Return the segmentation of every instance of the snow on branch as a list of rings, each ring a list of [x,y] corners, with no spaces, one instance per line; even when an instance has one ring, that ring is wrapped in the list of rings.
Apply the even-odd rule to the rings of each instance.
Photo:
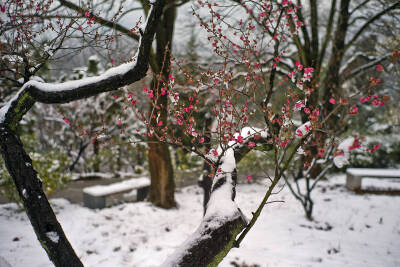
[[[85,98],[106,92],[118,89],[123,86],[131,84],[145,77],[149,63],[149,57],[154,35],[158,21],[163,11],[164,1],[157,1],[152,7],[146,22],[144,31],[141,37],[139,45],[134,61],[126,63],[110,69],[103,74],[95,77],[91,77],[80,80],[55,84],[32,81],[25,83],[18,93],[0,110],[0,123],[7,123],[11,128],[15,128],[17,123],[21,120],[24,114],[33,106],[35,102],[40,102],[50,104],[61,103],[65,103]]]
[[[248,153],[252,146],[248,146],[250,142],[261,142],[266,143],[268,140],[268,131],[249,127],[244,127],[238,136],[242,136],[246,141],[242,142],[231,141],[228,145],[228,147],[224,152],[220,146],[217,152],[222,153],[216,165],[216,173],[213,180],[210,199],[208,203],[205,215],[199,227],[167,260],[162,266],[164,267],[177,266],[217,266],[220,261],[224,258],[231,248],[236,247],[236,237],[246,226],[248,221],[234,201],[236,193],[235,189],[237,177],[236,167],[236,163],[244,156],[243,152]]]

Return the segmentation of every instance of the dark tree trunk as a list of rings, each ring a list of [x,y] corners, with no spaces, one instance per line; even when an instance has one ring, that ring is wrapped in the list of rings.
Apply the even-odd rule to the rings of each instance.
[[[198,181],[199,186],[202,187],[203,191],[203,214],[205,214],[206,210],[207,204],[210,198],[212,183],[212,178],[211,174],[212,168],[208,162],[204,161],[203,166],[203,170],[202,179]],[[206,150],[209,151],[211,148],[211,133],[212,117],[206,115],[206,118],[204,124],[204,137],[205,141],[204,142]]]
[[[157,63],[160,73],[153,73],[154,77],[152,83],[152,88],[154,95],[158,97],[156,105],[150,107],[155,114],[159,113],[159,119],[165,126],[167,122],[167,114],[168,100],[167,95],[162,95],[161,90],[169,80],[171,51],[174,26],[176,14],[176,8],[173,1],[168,1],[167,8],[164,10],[162,18],[158,24],[156,31],[156,38],[157,48],[156,57]],[[149,201],[158,206],[165,208],[171,208],[176,206],[174,195],[175,186],[173,168],[170,153],[167,144],[158,143],[159,140],[154,136],[148,138],[150,150],[148,155],[149,161],[149,167],[151,178]],[[156,128],[157,121],[152,117],[152,126]]]
[[[6,164],[8,170],[13,180],[31,223],[36,233],[38,240],[45,249],[51,261],[57,266],[68,267],[83,266],[66,237],[61,226],[57,220],[55,215],[42,189],[42,184],[38,177],[36,172],[33,168],[32,161],[25,151],[19,137],[4,124],[0,124],[0,136],[1,152]]]

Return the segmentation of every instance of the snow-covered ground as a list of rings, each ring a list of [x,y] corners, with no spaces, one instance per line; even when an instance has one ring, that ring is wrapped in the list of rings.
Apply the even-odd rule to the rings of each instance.
[[[357,195],[344,189],[344,175],[339,175],[321,183],[314,193],[315,205],[314,222],[307,221],[303,214],[302,208],[285,187],[279,195],[274,196],[274,200],[285,200],[281,203],[272,203],[267,206],[253,229],[246,237],[240,248],[231,251],[220,266],[233,266],[232,262],[263,266],[349,266],[353,267],[400,266],[400,196],[375,195],[369,194]],[[129,203],[95,211],[70,203],[63,199],[55,199],[51,202],[66,233],[85,266],[107,267],[132,266],[144,267],[161,265],[165,258],[197,228],[202,216],[201,202],[202,198],[201,190],[195,186],[190,186],[177,193],[176,197],[180,208],[167,211],[152,206],[148,203]],[[44,267],[52,265],[36,238],[24,212],[19,212],[14,204],[0,205],[0,265],[5,260],[15,267]],[[238,185],[237,203],[248,216],[263,196],[265,186],[258,184]],[[363,182],[363,187],[373,184],[384,185],[400,189],[400,179],[391,181],[371,180]]]

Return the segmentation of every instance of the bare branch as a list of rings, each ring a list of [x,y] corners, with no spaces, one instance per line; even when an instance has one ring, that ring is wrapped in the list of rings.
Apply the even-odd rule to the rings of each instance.
[[[397,1],[397,2],[391,5],[385,9],[380,12],[376,14],[366,22],[365,22],[363,26],[361,26],[357,32],[353,37],[345,46],[344,51],[345,51],[354,44],[354,43],[363,32],[364,30],[370,26],[373,22],[377,20],[384,15],[393,10],[396,9],[400,8],[400,1]]]

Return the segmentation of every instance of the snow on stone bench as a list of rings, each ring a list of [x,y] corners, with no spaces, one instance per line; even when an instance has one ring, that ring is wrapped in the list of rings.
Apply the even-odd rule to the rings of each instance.
[[[83,189],[83,194],[84,206],[93,209],[100,208],[104,208],[106,204],[106,197],[116,194],[127,192],[133,190],[137,189],[137,200],[141,201],[145,199],[148,193],[150,184],[150,180],[146,177],[142,177],[140,178],[136,178],[108,185],[99,185],[95,186],[87,187]]]
[[[366,177],[379,178],[400,178],[400,169],[380,169],[360,168],[348,168],[346,172],[346,187],[351,190],[361,190],[361,182],[362,178]]]

